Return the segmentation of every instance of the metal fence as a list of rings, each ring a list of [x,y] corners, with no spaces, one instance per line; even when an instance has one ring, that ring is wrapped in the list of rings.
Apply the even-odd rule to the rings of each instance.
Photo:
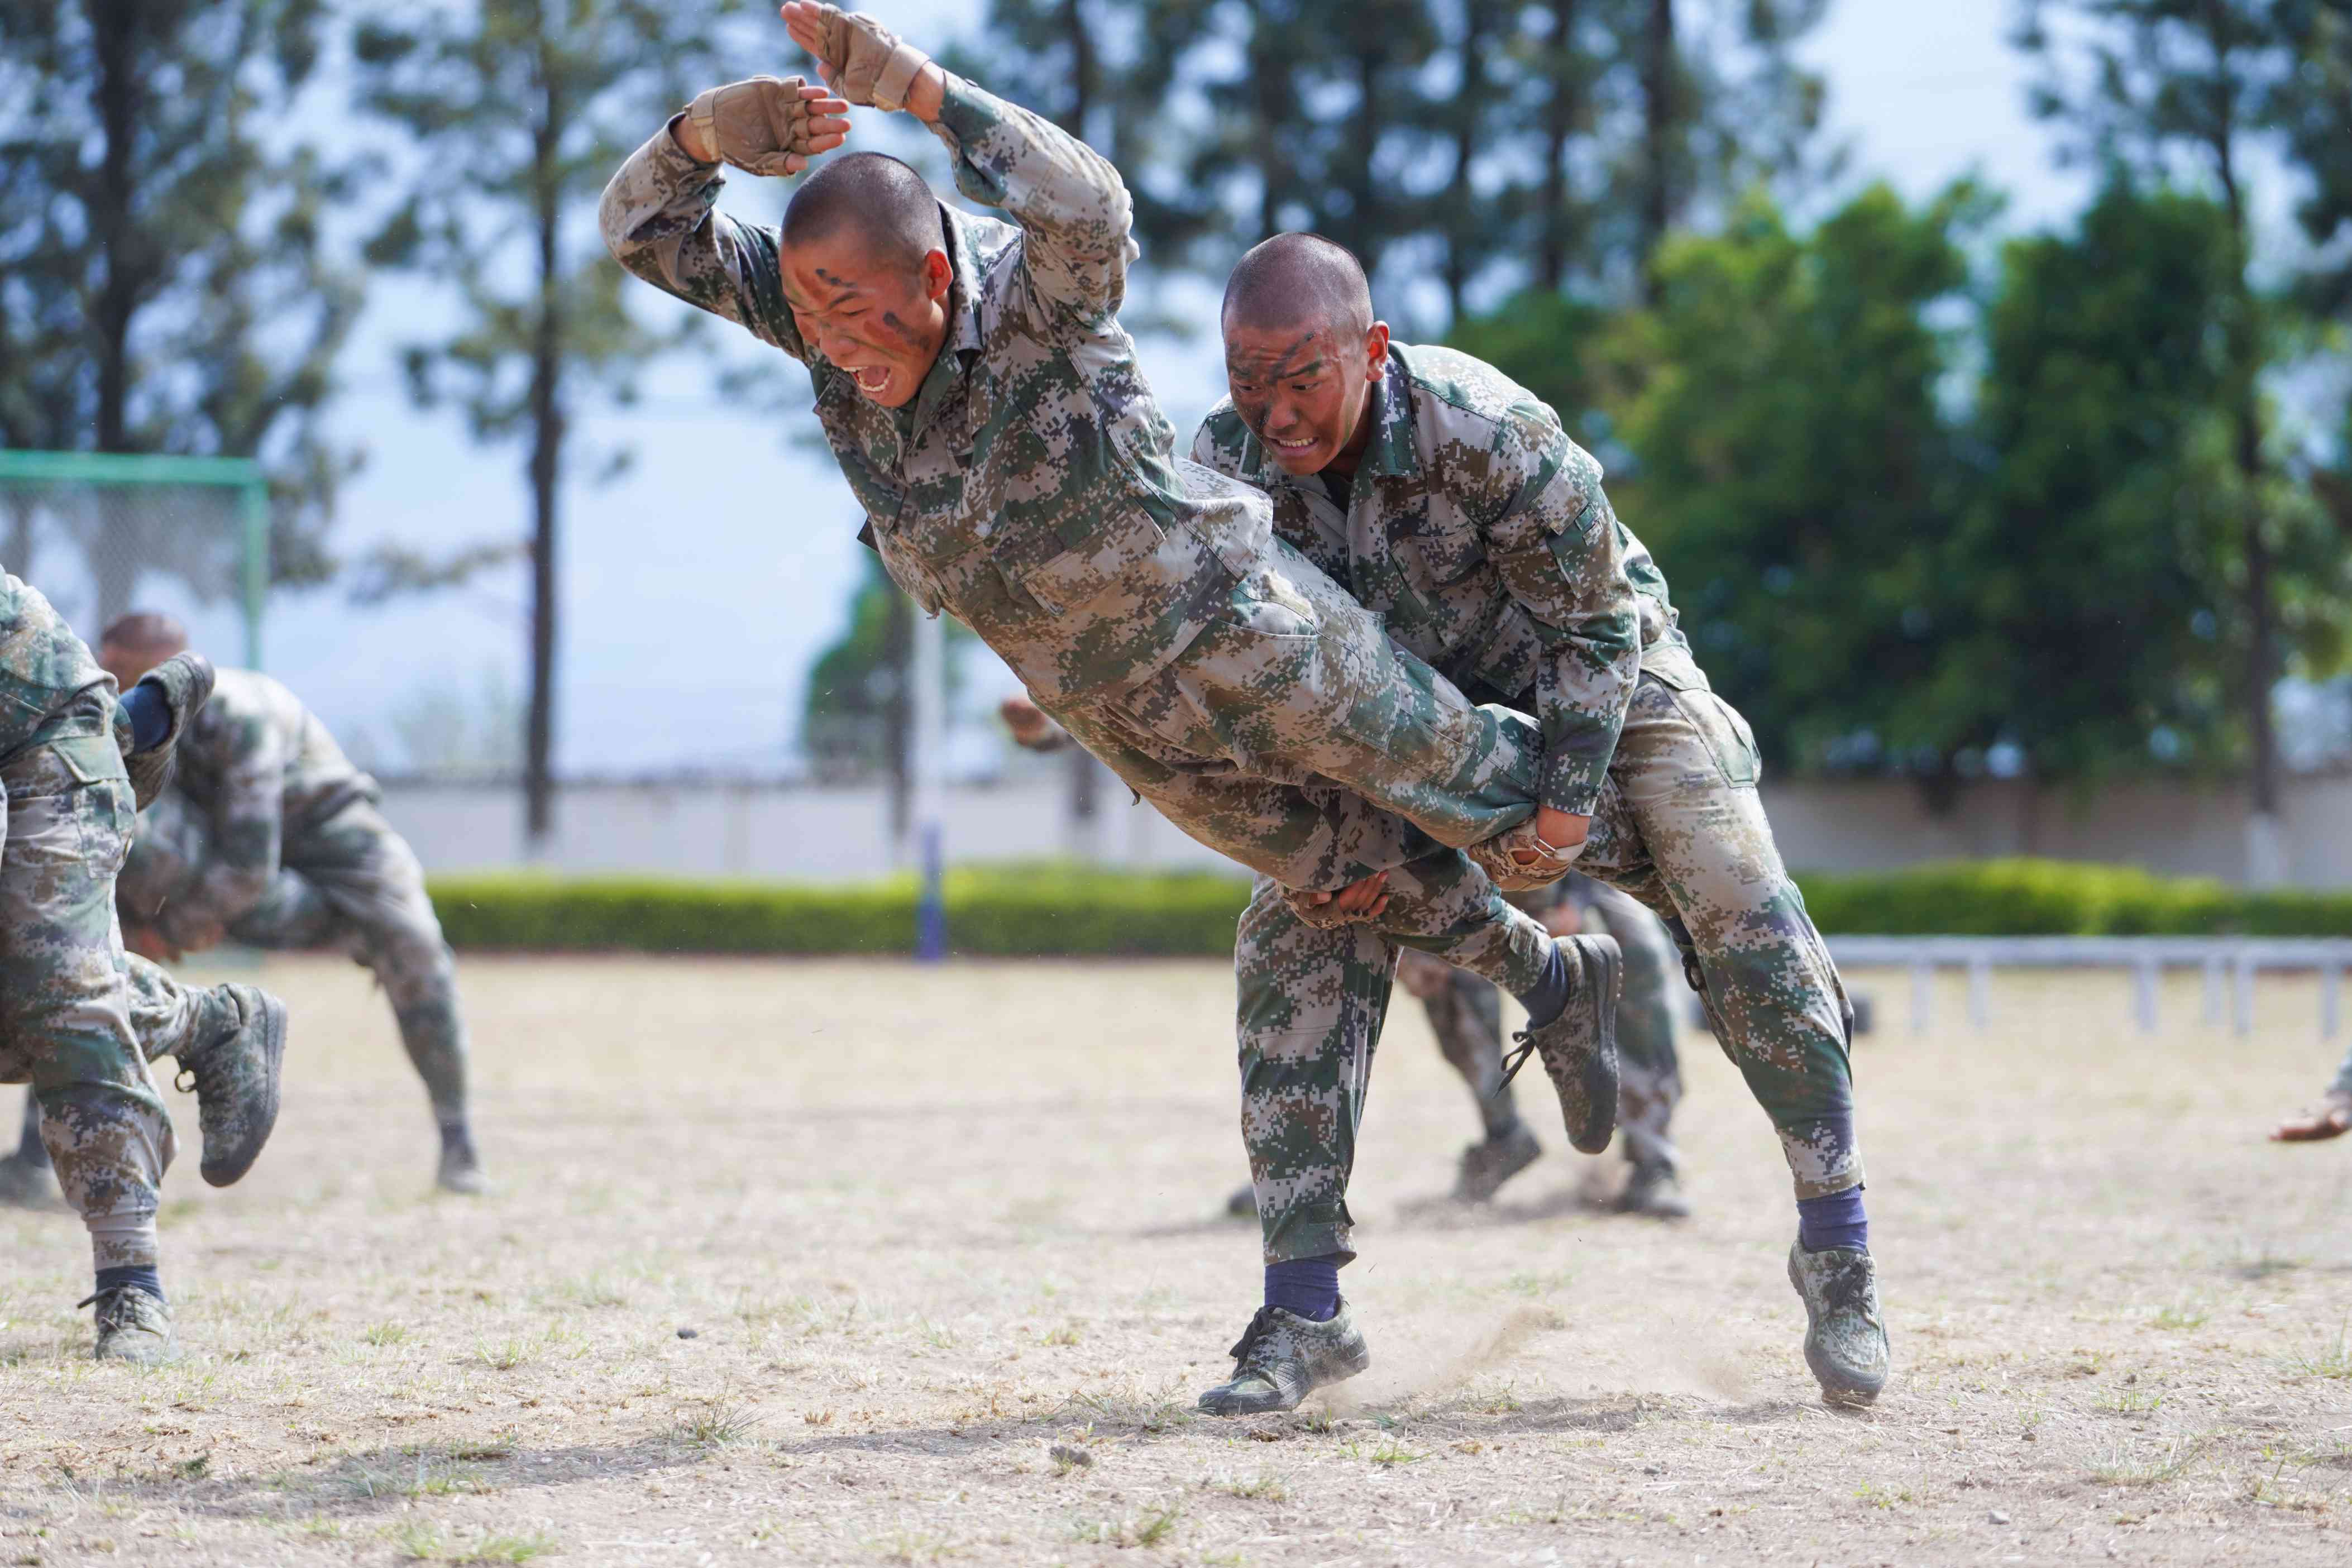
[[[258,463],[245,459],[0,449],[0,566],[37,587],[90,642],[116,617],[132,608],[171,613],[188,625],[197,646],[226,649],[241,646],[247,668],[261,666],[261,616],[269,577],[268,485]]]
[[[2322,1038],[2333,1038],[2340,1025],[2343,973],[2352,963],[2352,939],[2146,938],[1847,936],[1829,939],[1839,964],[1909,969],[1911,1027],[1921,1034],[1932,1027],[1935,970],[1954,967],[1966,973],[1966,1010],[1970,1023],[1981,1028],[1991,1021],[1990,974],[1994,967],[2116,969],[2128,975],[2130,1014],[2143,1034],[2158,1028],[2159,981],[2164,969],[2194,968],[2202,974],[2202,1020],[2210,1026],[2228,1021],[2241,1036],[2252,1033],[2256,975],[2264,971],[2315,972],[2320,978],[2317,1026]]]

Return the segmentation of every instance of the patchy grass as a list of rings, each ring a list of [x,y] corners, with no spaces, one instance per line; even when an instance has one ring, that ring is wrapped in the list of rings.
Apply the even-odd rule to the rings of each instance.
[[[2164,1032],[2114,1056],[2126,998],[2108,975],[1997,976],[1991,1026],[1972,1028],[1955,978],[1926,1037],[1896,1026],[1856,1042],[1895,1380],[1871,1411],[1824,1410],[1798,1352],[1803,1316],[1783,1277],[1789,1178],[1754,1101],[1721,1054],[1685,1040],[1687,1226],[1658,1227],[1589,1210],[1587,1166],[1556,1148],[1487,1206],[1443,1203],[1475,1119],[1409,1000],[1390,1015],[1349,1197],[1360,1258],[1344,1275],[1374,1365],[1289,1413],[1226,1422],[1193,1408],[1256,1300],[1257,1232],[1219,1215],[1242,1165],[1233,1126],[1230,970],[1217,964],[899,964],[465,960],[491,1195],[458,1202],[432,1191],[433,1133],[413,1081],[382,998],[345,962],[269,960],[260,977],[293,1005],[299,1038],[272,1149],[245,1183],[219,1193],[173,1172],[165,1249],[186,1363],[157,1372],[92,1363],[76,1300],[88,1243],[52,1216],[0,1215],[0,1408],[36,1415],[0,1429],[0,1563],[331,1565],[466,1562],[1133,1565],[1760,1562],[1953,1563],[2073,1555],[2180,1568],[2231,1553],[2294,1568],[2352,1562],[2342,1147],[2280,1150],[2259,1136],[2329,1065],[2310,1041],[2311,984],[2265,975],[2258,1033],[2243,1041],[2200,1028],[2195,975],[2167,982]],[[1851,977],[1901,1014],[1907,975]]]

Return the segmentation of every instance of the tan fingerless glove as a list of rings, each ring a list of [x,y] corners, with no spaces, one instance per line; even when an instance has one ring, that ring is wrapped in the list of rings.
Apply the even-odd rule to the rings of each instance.
[[[866,13],[847,13],[828,6],[822,20],[824,44],[823,58],[832,72],[833,89],[853,104],[868,105],[891,112],[902,110],[914,82],[930,57],[899,39],[877,18]]]
[[[714,150],[719,161],[753,174],[774,177],[798,174],[809,162],[808,125],[812,116],[800,92],[806,83],[799,77],[781,79],[763,75],[705,90],[695,99],[684,113],[704,145]]]

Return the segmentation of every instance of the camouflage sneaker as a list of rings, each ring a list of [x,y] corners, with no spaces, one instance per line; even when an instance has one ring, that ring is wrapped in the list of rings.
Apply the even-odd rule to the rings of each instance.
[[[0,1158],[0,1206],[41,1212],[64,1212],[68,1209],[51,1166],[13,1154]]]
[[[92,1355],[98,1360],[121,1360],[146,1365],[163,1364],[180,1359],[171,1310],[166,1301],[141,1288],[127,1286],[102,1290],[77,1304],[78,1308],[96,1303],[96,1339]]]
[[[285,1005],[268,994],[247,984],[229,984],[217,988],[235,1007],[237,1015],[231,1027],[180,1056],[179,1088],[197,1094],[203,1145],[201,1170],[204,1179],[215,1187],[234,1184],[249,1170],[271,1134],[278,1112],[280,1079],[288,1021]]]
[[[1690,1205],[1682,1194],[1674,1167],[1661,1161],[1635,1163],[1614,1205],[1618,1213],[1660,1219],[1683,1219],[1690,1215]]]
[[[1569,1141],[1579,1152],[1596,1155],[1606,1151],[1615,1130],[1619,1094],[1619,1069],[1615,1026],[1622,963],[1619,943],[1607,935],[1580,935],[1555,939],[1575,974],[1576,984],[1559,1016],[1542,1027],[1520,1031],[1513,1037],[1517,1048],[1505,1059],[1501,1082],[1508,1084],[1530,1054],[1539,1054],[1559,1096]]]
[[[453,1129],[445,1129],[436,1177],[438,1186],[444,1191],[467,1195],[478,1195],[488,1192],[489,1184],[472,1140],[469,1129],[461,1125]]]
[[[1867,1405],[1874,1401],[1890,1373],[1891,1352],[1875,1286],[1874,1260],[1865,1249],[1836,1248],[1810,1252],[1792,1243],[1788,1268],[1790,1279],[1804,1301],[1809,1315],[1804,1353],[1829,1405]]]
[[[1230,1194],[1224,1205],[1227,1217],[1254,1219],[1257,1217],[1257,1206],[1254,1184],[1245,1184]]]
[[[215,668],[203,655],[185,650],[163,661],[142,676],[138,685],[154,685],[161,689],[170,714],[170,726],[163,740],[146,751],[131,754],[125,746],[126,769],[132,784],[137,805],[142,811],[153,803],[171,781],[177,744],[208,700],[215,686]]]
[[[1292,1410],[1311,1390],[1354,1376],[1370,1367],[1369,1351],[1343,1299],[1334,1317],[1323,1322],[1311,1321],[1276,1306],[1261,1307],[1230,1352],[1236,1363],[1232,1378],[1201,1394],[1197,1408],[1209,1415],[1234,1415]]]
[[[1463,1203],[1483,1203],[1490,1200],[1504,1184],[1532,1163],[1541,1153],[1541,1145],[1524,1122],[1517,1122],[1506,1131],[1465,1148],[1460,1157],[1454,1199]]]

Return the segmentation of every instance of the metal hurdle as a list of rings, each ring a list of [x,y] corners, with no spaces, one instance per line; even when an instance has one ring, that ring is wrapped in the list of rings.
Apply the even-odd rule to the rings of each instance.
[[[1983,1028],[1990,1018],[1990,974],[1995,965],[2038,968],[2114,968],[2130,973],[2132,1014],[2143,1034],[2156,1031],[2159,975],[2165,968],[2197,967],[2203,975],[2203,1022],[2212,1026],[2223,1022],[2226,977],[2229,1020],[2240,1037],[2252,1033],[2254,977],[2260,970],[2316,971],[2321,977],[2318,1024],[2321,1038],[2334,1038],[2340,1024],[2342,976],[2352,962],[2352,940],[2153,937],[1931,937],[1851,936],[1828,938],[1832,954],[1842,965],[1901,967],[1909,970],[1912,1032],[1926,1033],[1932,1024],[1934,972],[1939,968],[1961,968],[1967,974],[1967,1009],[1970,1023]]]

